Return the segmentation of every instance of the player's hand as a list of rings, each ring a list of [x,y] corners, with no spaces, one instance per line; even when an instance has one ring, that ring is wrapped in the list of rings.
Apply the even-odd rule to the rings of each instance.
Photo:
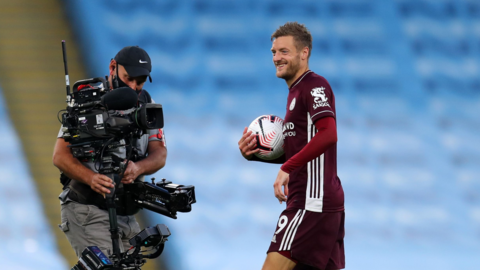
[[[127,167],[125,170],[123,177],[121,181],[124,184],[130,184],[141,174],[141,170],[139,166],[134,162],[132,161],[128,161]]]
[[[246,126],[243,132],[243,135],[239,142],[238,141],[239,148],[243,157],[248,160],[251,159],[253,154],[259,152],[260,150],[259,148],[255,149],[257,145],[257,141],[254,133],[253,135],[251,130],[249,132]]]
[[[90,181],[90,185],[91,189],[100,194],[104,196],[110,193],[109,189],[114,188],[114,183],[112,179],[111,179],[105,175],[97,173],[95,173]]]
[[[288,190],[289,174],[281,170],[279,170],[277,177],[273,186],[274,188],[275,197],[279,200],[280,204],[284,201],[286,201],[289,192]],[[283,193],[282,186],[284,187],[284,191]]]

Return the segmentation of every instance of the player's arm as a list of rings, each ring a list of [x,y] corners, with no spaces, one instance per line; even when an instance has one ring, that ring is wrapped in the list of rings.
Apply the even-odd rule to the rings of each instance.
[[[246,159],[250,161],[258,161],[268,163],[283,164],[285,161],[285,155],[273,160],[262,160],[255,156],[254,154],[260,151],[260,149],[255,147],[257,147],[257,142],[255,134],[252,133],[252,131],[247,131],[248,129],[246,126],[243,132],[243,135],[239,141],[238,143],[242,156]]]
[[[62,138],[57,138],[57,140],[54,148],[53,159],[53,164],[62,172],[67,176],[72,179],[74,179],[88,185],[96,192],[100,194],[110,193],[109,189],[114,187],[113,181],[108,177],[104,175],[94,172],[88,168],[83,165],[78,159],[73,156],[69,147],[68,148],[69,143]]]
[[[123,177],[121,182],[126,184],[131,183],[138,177],[141,175],[147,175],[152,174],[156,172],[165,166],[167,154],[167,150],[163,141],[156,140],[148,142],[147,151],[148,155],[143,159],[139,161],[135,162],[129,161]]]
[[[294,170],[306,164],[310,161],[318,157],[334,144],[337,142],[337,136],[335,119],[332,117],[325,117],[316,121],[315,124],[317,131],[318,131],[310,141],[302,150],[293,156],[286,162],[282,165],[281,169],[285,172],[290,174]]]
[[[288,196],[288,188],[289,174],[294,170],[306,164],[310,161],[323,154],[328,149],[337,142],[337,136],[335,119],[332,117],[325,117],[315,121],[315,126],[318,132],[314,136],[305,146],[303,149],[293,156],[286,162],[281,167],[274,184],[274,189],[275,197],[281,202],[286,200],[286,196]],[[285,188],[285,192],[282,191],[282,185]]]

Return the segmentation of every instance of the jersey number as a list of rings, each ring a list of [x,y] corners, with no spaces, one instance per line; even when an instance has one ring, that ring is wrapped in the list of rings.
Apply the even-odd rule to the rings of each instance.
[[[278,224],[279,229],[274,233],[277,234],[283,230],[287,224],[288,222],[288,217],[286,215],[282,215],[279,220],[277,226]]]

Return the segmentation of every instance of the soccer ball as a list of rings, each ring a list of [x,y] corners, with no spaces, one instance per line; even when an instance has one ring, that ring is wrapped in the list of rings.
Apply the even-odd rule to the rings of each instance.
[[[248,131],[252,131],[253,134],[256,134],[257,146],[260,150],[260,151],[254,154],[259,158],[265,160],[273,160],[280,157],[284,154],[284,146],[283,125],[283,121],[280,117],[273,115],[263,115],[256,118],[248,127]]]

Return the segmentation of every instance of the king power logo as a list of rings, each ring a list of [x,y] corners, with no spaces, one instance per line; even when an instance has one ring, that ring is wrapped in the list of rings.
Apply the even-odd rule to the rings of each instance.
[[[327,102],[328,98],[326,96],[324,92],[325,88],[323,87],[312,88],[311,93],[312,97],[314,97],[314,101],[313,108],[316,109],[320,107],[330,107],[329,103]]]

